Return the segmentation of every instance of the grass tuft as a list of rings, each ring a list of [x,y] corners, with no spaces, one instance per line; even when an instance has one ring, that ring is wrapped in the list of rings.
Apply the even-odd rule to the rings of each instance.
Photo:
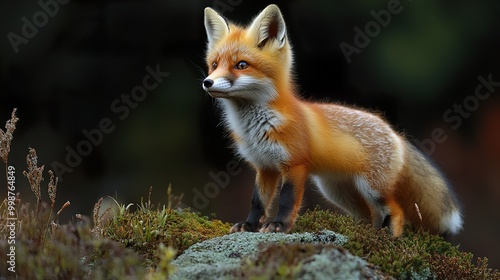
[[[208,239],[224,235],[229,232],[230,225],[217,220],[211,220],[207,217],[203,217],[186,209],[170,209],[164,205],[160,208],[154,209],[149,200],[148,202],[135,205],[135,211],[132,210],[132,205],[119,205],[114,209],[115,215],[111,222],[106,226],[103,232],[103,236],[113,239],[123,244],[127,247],[132,248],[147,259],[153,259],[154,254],[157,250],[159,244],[166,244],[176,249],[179,254],[192,245],[198,242]],[[168,201],[173,200],[169,197]]]

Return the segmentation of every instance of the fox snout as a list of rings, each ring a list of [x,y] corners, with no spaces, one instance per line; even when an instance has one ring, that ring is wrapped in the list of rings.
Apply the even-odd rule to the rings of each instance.
[[[207,78],[203,81],[202,86],[203,84],[203,88],[206,92],[210,87],[212,87],[214,83],[214,81],[208,78]]]
[[[209,77],[208,77],[203,80],[202,84],[202,88],[212,97],[217,98],[230,98],[229,93],[233,83],[229,80],[226,78],[218,78],[214,80]]]
[[[209,76],[203,80],[202,87],[210,96],[215,98],[236,99],[245,100],[254,103],[265,103],[275,98],[277,94],[275,86],[272,80],[268,78],[258,79],[254,77],[243,75],[234,79],[226,77],[220,77],[212,78]]]
[[[211,79],[207,77],[203,80],[202,85],[203,90],[207,92],[210,96],[215,97],[210,93],[210,89],[214,84],[214,80]]]
[[[211,79],[209,78],[205,78],[202,83],[202,87],[211,97],[215,98],[220,97],[217,93],[216,91],[212,91],[210,90],[213,86],[215,82]]]

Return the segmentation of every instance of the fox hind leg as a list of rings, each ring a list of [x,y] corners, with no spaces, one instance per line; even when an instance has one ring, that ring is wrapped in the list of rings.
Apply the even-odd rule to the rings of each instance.
[[[404,215],[403,210],[393,195],[383,195],[377,192],[363,176],[356,176],[354,180],[356,187],[360,193],[367,202],[371,209],[372,226],[376,228],[389,227],[392,232],[393,236],[398,237],[402,234],[404,223]]]
[[[396,201],[393,196],[390,196],[386,198],[386,207],[388,207],[390,212],[390,220],[388,223],[394,237],[398,237],[402,235],[403,231],[404,223],[404,214],[403,210],[399,204]]]
[[[388,214],[383,215],[383,220],[380,226],[374,221],[371,222],[375,228],[388,227],[391,231],[394,237],[398,237],[402,235],[404,226],[405,219],[403,210],[401,207],[392,196],[388,196],[387,198],[380,200],[383,201],[382,207],[386,210],[382,212],[386,213]]]
[[[358,192],[364,199],[368,205],[370,209],[371,215],[371,220],[373,227],[378,228],[382,227],[389,214],[389,210],[385,205],[385,201],[380,197],[380,193],[374,189],[370,183],[363,175],[358,175],[353,178],[354,185]]]
[[[327,199],[332,203],[343,210],[350,215],[357,219],[369,219],[371,216],[371,209],[364,198],[360,194],[355,185],[355,181],[351,178],[346,176],[331,174],[324,174],[322,175],[317,175],[313,176],[314,181],[318,189],[326,199]]]

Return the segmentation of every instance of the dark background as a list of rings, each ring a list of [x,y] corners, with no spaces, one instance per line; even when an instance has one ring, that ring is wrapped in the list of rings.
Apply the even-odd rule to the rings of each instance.
[[[68,150],[74,150],[86,140],[83,130],[95,131],[104,118],[110,120],[115,129],[103,135],[89,153],[69,171],[61,173],[57,202],[58,206],[69,200],[71,204],[62,219],[68,219],[76,213],[88,214],[99,197],[114,196],[120,203],[139,202],[153,185],[153,203],[166,203],[166,188],[171,183],[175,194],[185,193],[184,204],[208,215],[213,212],[224,221],[234,222],[246,218],[254,173],[240,161],[233,175],[224,175],[233,156],[225,138],[214,102],[200,89],[206,67],[203,59],[206,39],[203,23],[203,9],[207,6],[216,7],[231,20],[245,24],[269,3],[265,1],[236,0],[228,1],[68,1],[44,21],[39,1],[2,0],[0,6],[0,122],[9,119],[12,108],[17,107],[20,120],[13,141],[9,163],[17,168],[17,188],[24,200],[34,200],[23,174],[28,146],[35,147],[45,170],[67,164]],[[347,61],[339,46],[343,42],[355,46],[355,26],[363,30],[375,19],[370,11],[388,10],[387,5],[397,5],[396,1],[303,1],[276,1],[283,12],[295,53],[297,79],[304,97],[351,104],[381,111],[397,130],[406,134],[411,141],[425,143],[430,156],[450,179],[463,203],[465,222],[464,230],[452,241],[462,249],[472,251],[476,257],[489,257],[491,266],[500,268],[500,102],[500,87],[493,87],[489,96],[481,100],[474,97],[480,76],[500,83],[500,36],[500,1],[400,1],[400,11],[378,30],[374,29],[370,41]],[[130,95],[135,87],[143,84],[147,65],[155,70],[157,66],[169,75],[124,116],[112,108],[113,101],[123,105],[121,94]],[[40,27],[15,50],[8,36],[13,33],[22,36],[23,16],[32,23],[36,14]],[[328,207],[312,187],[307,193],[304,209],[319,204]],[[429,144],[434,133],[440,143]],[[460,113],[457,106],[462,106],[464,111]],[[489,93],[483,86],[482,94]]]

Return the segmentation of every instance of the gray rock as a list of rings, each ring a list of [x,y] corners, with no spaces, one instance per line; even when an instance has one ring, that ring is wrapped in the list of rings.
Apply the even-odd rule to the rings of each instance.
[[[335,246],[341,246],[347,242],[347,238],[332,231],[325,230],[318,233],[299,233],[291,234],[275,233],[271,234],[255,233],[236,233],[208,240],[195,244],[189,248],[173,262],[177,269],[170,279],[225,279],[246,278],[259,271],[259,267],[253,267],[250,274],[243,270],[254,262],[258,262],[258,253],[273,245],[287,246],[293,244],[312,244],[318,246],[318,254],[314,254],[301,260],[292,273],[299,279],[331,279],[335,275],[344,275],[343,279],[366,279],[368,274],[370,279],[377,279],[377,271],[361,258],[353,256],[345,250]],[[264,266],[274,265],[267,262]]]

